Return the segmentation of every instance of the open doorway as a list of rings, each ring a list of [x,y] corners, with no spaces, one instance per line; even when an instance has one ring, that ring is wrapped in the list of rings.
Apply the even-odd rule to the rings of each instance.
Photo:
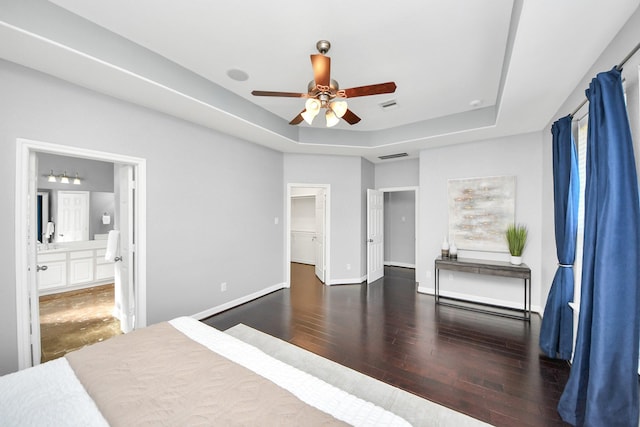
[[[329,185],[319,184],[288,184],[287,191],[287,250],[286,269],[287,285],[291,287],[291,263],[298,263],[313,266],[317,278],[324,284],[329,284],[329,257],[330,189]]]
[[[145,160],[127,156],[41,142],[18,139],[17,144],[16,216],[16,275],[19,365],[20,369],[39,364],[41,355],[39,299],[41,291],[38,284],[38,274],[43,272],[56,273],[48,276],[49,281],[53,276],[57,281],[49,289],[78,288],[87,283],[98,284],[108,280],[109,270],[113,271],[114,293],[120,292],[121,305],[115,304],[114,310],[128,328],[146,326],[146,276],[145,225],[146,205]],[[103,248],[105,242],[96,241],[95,236],[103,233],[93,232],[94,239],[70,242],[56,242],[54,238],[55,221],[47,221],[51,226],[44,226],[47,234],[38,233],[38,224],[43,224],[42,218],[38,218],[38,204],[42,204],[42,199],[36,196],[38,192],[38,156],[65,156],[70,159],[90,159],[108,163],[114,168],[113,179],[114,193],[113,212],[107,212],[104,205],[100,205],[101,212],[95,214],[103,224],[113,217],[113,229],[117,231],[118,239],[112,239],[111,230],[105,238],[107,247]],[[110,267],[106,254],[111,250],[117,251]],[[52,271],[44,270],[44,261],[52,266]],[[64,255],[65,259],[50,259]],[[87,209],[91,216],[91,207]]]
[[[121,187],[114,173],[117,167],[114,163],[83,158],[36,152],[38,207],[37,211],[39,230],[36,236],[37,283],[39,307],[39,323],[41,350],[41,362],[49,361],[63,356],[71,351],[108,339],[124,332],[120,313],[116,312],[115,271],[115,262],[105,257],[109,232],[120,227],[121,214],[115,202]]]
[[[417,237],[418,233],[418,187],[399,187],[395,188],[384,188],[377,190],[368,190],[367,217],[368,250],[367,255],[367,283],[370,283],[384,276],[384,267],[388,266],[415,269],[415,261],[418,257]]]

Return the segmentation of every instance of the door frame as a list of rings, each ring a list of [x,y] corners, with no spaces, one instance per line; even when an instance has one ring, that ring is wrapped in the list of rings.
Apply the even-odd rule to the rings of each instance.
[[[301,187],[304,188],[321,188],[325,190],[326,197],[325,212],[325,225],[324,229],[325,245],[324,249],[325,255],[325,285],[330,285],[331,270],[330,267],[330,249],[331,199],[330,184],[289,183],[287,183],[286,200],[286,222],[285,231],[286,253],[284,269],[286,281],[285,282],[285,287],[290,288],[291,284],[291,273],[290,269],[291,261],[291,209],[292,189]]]
[[[35,206],[32,202],[29,210],[29,198],[33,199],[37,194],[31,194],[29,189],[30,171],[29,158],[34,153],[45,153],[91,159],[115,163],[130,164],[134,169],[136,184],[135,216],[133,227],[136,234],[136,258],[134,267],[136,272],[135,299],[137,327],[145,327],[147,322],[146,315],[146,159],[113,153],[20,138],[16,142],[16,180],[15,203],[15,223],[16,229],[15,244],[17,339],[19,370],[33,366],[30,305],[31,299],[29,257],[34,255],[36,250],[34,224],[29,224],[29,219]],[[29,254],[30,249],[34,254]]]

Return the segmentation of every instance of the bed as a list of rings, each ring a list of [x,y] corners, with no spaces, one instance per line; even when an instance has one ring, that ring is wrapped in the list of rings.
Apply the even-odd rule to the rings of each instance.
[[[71,353],[64,357],[26,370],[0,377],[0,419],[3,426],[112,426],[203,425],[377,425],[400,426],[410,425],[405,419],[383,408],[344,391],[303,371],[272,357],[255,347],[188,317],[183,317],[147,327]]]

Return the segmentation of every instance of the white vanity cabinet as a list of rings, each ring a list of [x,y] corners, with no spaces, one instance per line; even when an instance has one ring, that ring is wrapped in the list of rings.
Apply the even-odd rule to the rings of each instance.
[[[66,244],[53,249],[40,251],[37,255],[39,269],[38,274],[38,288],[41,295],[68,291],[102,284],[113,283],[114,277],[114,263],[104,260],[106,242],[90,241],[76,244]]]
[[[114,277],[115,262],[106,261],[104,257],[107,249],[97,249],[96,252],[96,267],[95,276],[96,280],[103,280],[108,279],[112,280]]]
[[[39,290],[45,290],[53,288],[57,288],[66,286],[67,280],[67,270],[66,253],[53,253],[49,254],[38,254],[38,266],[47,268],[38,272],[38,284]]]
[[[88,250],[86,251],[75,251],[69,252],[69,284],[74,285],[82,283],[94,282],[94,266],[96,262],[95,250]]]

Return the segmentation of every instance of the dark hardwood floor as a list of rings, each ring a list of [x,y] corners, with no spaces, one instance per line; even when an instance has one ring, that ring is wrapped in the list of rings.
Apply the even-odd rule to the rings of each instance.
[[[531,323],[444,306],[436,306],[432,296],[416,293],[413,269],[386,268],[384,278],[372,284],[324,286],[315,277],[312,266],[292,263],[292,286],[206,319],[205,323],[222,330],[242,323],[395,386],[497,426],[557,426],[564,425],[557,413],[556,406],[569,374],[566,362],[551,360],[541,355],[538,346],[540,318],[534,314]]]

